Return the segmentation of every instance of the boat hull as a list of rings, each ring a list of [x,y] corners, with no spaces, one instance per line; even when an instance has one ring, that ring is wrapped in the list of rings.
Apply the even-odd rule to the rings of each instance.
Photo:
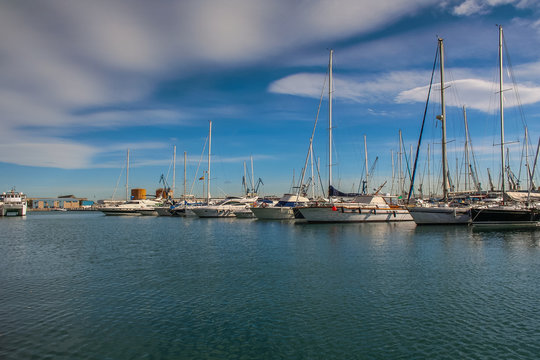
[[[191,210],[200,218],[212,218],[231,217],[235,217],[234,211],[238,209],[220,208],[199,207],[199,208]]]
[[[138,210],[132,209],[100,209],[101,212],[108,216],[141,216],[141,214]]]
[[[442,207],[409,207],[408,209],[410,214],[417,225],[467,225],[470,221],[470,208]]]
[[[156,207],[155,210],[156,211],[158,216],[172,216],[172,215],[170,207]]]
[[[350,223],[355,222],[359,223],[368,222],[389,222],[412,221],[413,219],[407,210],[402,208],[373,208],[347,207],[343,206],[335,207],[326,206],[322,207],[301,207],[297,208],[307,222],[314,223]]]
[[[257,219],[262,220],[291,220],[295,218],[293,208],[289,207],[258,207],[256,208],[252,208],[251,210]]]
[[[516,209],[505,207],[496,207],[492,208],[471,208],[471,215],[473,226],[508,227],[526,227],[530,226],[535,227],[540,226],[540,210],[536,209]]]
[[[27,211],[27,207],[26,204],[4,204],[0,205],[0,216],[8,216],[12,215],[17,216],[26,216]]]
[[[251,219],[255,218],[255,216],[252,211],[248,209],[249,210],[243,211],[238,211],[234,212],[234,215],[238,218],[247,219]]]

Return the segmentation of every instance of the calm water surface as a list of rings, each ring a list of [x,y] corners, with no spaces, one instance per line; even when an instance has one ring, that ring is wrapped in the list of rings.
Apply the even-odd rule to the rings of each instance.
[[[419,227],[409,224],[297,225],[291,223],[242,220],[148,217],[107,217],[99,213],[64,213],[60,214],[32,214],[24,218],[0,219],[0,359],[472,359],[539,359],[540,350],[540,231],[474,231],[466,227]]]

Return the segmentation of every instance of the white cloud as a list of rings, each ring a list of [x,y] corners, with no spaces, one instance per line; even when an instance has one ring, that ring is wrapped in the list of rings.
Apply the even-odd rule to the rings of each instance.
[[[12,144],[24,144],[31,127],[53,128],[49,139],[44,133],[35,140],[41,144],[51,144],[50,159],[58,155],[54,163],[72,167],[78,163],[88,167],[96,150],[89,146],[63,142],[58,140],[75,131],[95,126],[122,126],[139,125],[148,121],[166,123],[178,121],[175,114],[160,110],[90,113],[84,111],[119,104],[143,108],[159,82],[172,77],[192,76],[221,68],[265,61],[301,47],[339,40],[380,29],[425,7],[438,5],[438,0],[379,0],[319,0],[315,1],[263,0],[186,0],[161,2],[110,0],[79,1],[63,0],[44,0],[38,2],[18,1],[2,2],[0,6],[0,104],[2,111],[0,130],[13,134]],[[359,79],[336,76],[336,98],[362,102],[387,99],[388,95],[422,84],[423,75],[412,72],[392,72],[379,78]],[[271,85],[271,91],[319,98],[321,91],[323,75],[303,73],[279,80]],[[11,162],[28,164],[32,161],[11,151]],[[74,147],[69,158],[60,156],[62,151],[54,149],[54,144],[65,150]],[[511,2],[520,7],[527,2],[515,0]],[[493,7],[501,1],[487,1]],[[483,3],[468,0],[471,5]]]
[[[466,16],[485,12],[486,10],[486,5],[481,2],[482,1],[476,0],[466,0],[458,6],[455,7],[453,11],[455,15]]]
[[[340,76],[335,79],[333,96],[337,100],[346,100],[364,103],[376,102],[381,103],[394,101],[398,103],[425,102],[427,97],[429,87],[425,85],[429,78],[428,72],[401,71],[377,74],[374,79],[368,79]],[[465,105],[469,108],[475,109],[485,112],[495,112],[498,108],[498,84],[478,78],[470,77],[475,73],[482,73],[483,71],[468,69],[447,69],[456,80],[446,82],[447,90],[446,105],[460,107]],[[325,75],[320,74],[298,73],[278,80],[269,85],[269,92],[313,98],[320,98],[322,86],[325,81]],[[540,87],[532,81],[540,82],[540,63],[523,64],[515,69],[515,73],[518,78],[530,80],[517,86],[521,106],[540,102]],[[518,106],[515,91],[505,92],[505,107],[511,107]],[[437,82],[433,86],[432,91],[436,91],[441,86]],[[505,90],[512,89],[512,84],[506,84]],[[438,95],[432,96],[432,101],[438,101]]]
[[[499,87],[498,82],[489,81],[479,78],[470,77],[475,71],[464,69],[451,69],[455,80],[446,82],[445,85],[449,88],[446,92],[452,95],[445,98],[447,106],[452,106],[461,107],[465,105],[470,108],[490,113],[498,111],[499,95],[498,96]],[[515,85],[509,81],[505,81],[504,90],[504,95],[505,107],[509,108],[524,105],[534,104],[540,102],[540,81],[540,62],[519,65],[514,71],[514,73],[519,83]],[[428,90],[428,86],[420,86],[399,92],[395,98],[398,103],[415,102],[425,102]],[[433,89],[440,88],[440,83],[433,84]],[[431,99],[438,101],[436,96]]]
[[[415,84],[424,84],[427,74],[403,71],[404,72],[394,72],[383,74],[379,74],[373,79],[366,80],[359,78],[339,76],[334,76],[334,89],[333,96],[337,99],[353,101],[363,103],[374,101],[386,102],[392,100],[387,96],[395,94],[400,89],[406,90],[408,86]],[[326,89],[328,85],[325,81],[325,75],[321,74],[300,73],[285,77],[274,82],[269,86],[269,92],[314,98],[319,98],[324,84]]]
[[[538,8],[538,2],[535,0],[466,0],[453,8],[453,14],[460,16],[468,16],[476,14],[482,14],[487,13],[493,8],[499,6],[508,5],[512,5],[519,9],[530,8]]]
[[[40,139],[33,138],[31,142],[10,142],[3,141],[0,145],[0,161],[7,163],[11,163],[28,166],[45,167],[68,169],[79,169],[91,167],[91,163],[92,158],[98,151],[96,148],[54,138]]]

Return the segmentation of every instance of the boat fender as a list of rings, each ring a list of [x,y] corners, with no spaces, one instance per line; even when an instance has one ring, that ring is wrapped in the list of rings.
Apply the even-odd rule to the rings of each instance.
[[[396,212],[396,211],[391,212],[393,213],[394,218],[396,218],[397,217]]]
[[[360,215],[361,213],[361,209],[359,207],[358,212]]]

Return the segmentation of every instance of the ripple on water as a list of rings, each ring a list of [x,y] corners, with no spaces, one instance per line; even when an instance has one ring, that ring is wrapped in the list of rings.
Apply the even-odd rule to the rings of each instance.
[[[540,268],[538,232],[477,232],[455,227],[427,228],[384,224],[342,225],[295,225],[290,223],[166,218],[118,218],[89,214],[68,214],[59,216],[28,216],[25,221],[0,221],[0,231],[8,236],[0,244],[0,358],[110,359],[169,358],[262,358],[336,359],[351,358],[405,359],[506,358],[534,359],[540,351],[537,339],[540,321],[537,278]]]

